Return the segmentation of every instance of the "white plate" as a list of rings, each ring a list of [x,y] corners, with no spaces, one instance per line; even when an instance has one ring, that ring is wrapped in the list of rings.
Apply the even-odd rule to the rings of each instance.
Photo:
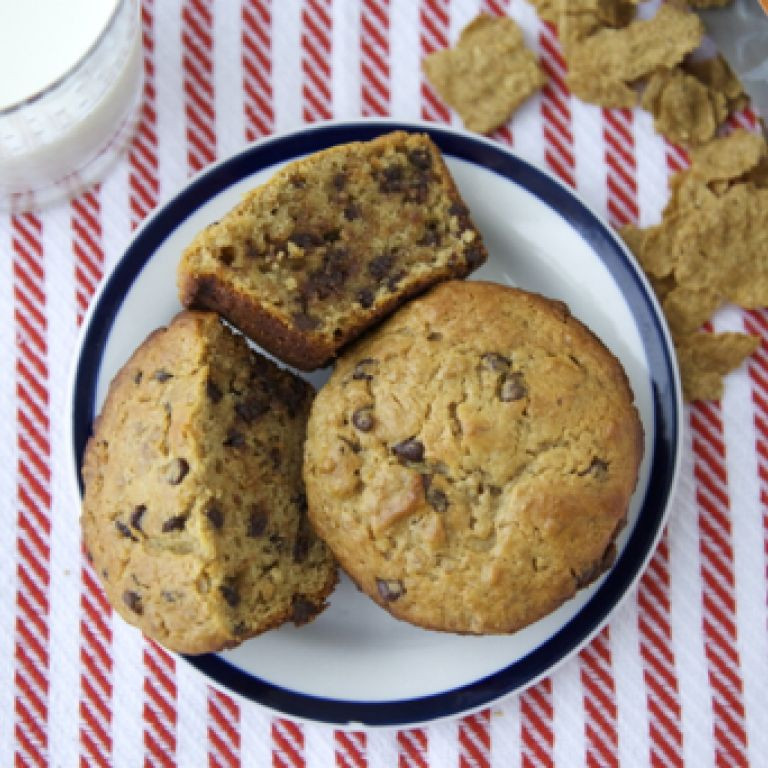
[[[619,557],[610,572],[549,616],[512,636],[466,637],[422,630],[393,619],[343,579],[325,612],[307,627],[287,626],[248,641],[235,650],[186,659],[214,683],[275,710],[298,718],[344,725],[411,725],[474,710],[534,682],[576,651],[599,630],[642,571],[661,532],[679,466],[681,402],[678,376],[667,331],[652,293],[636,263],[609,228],[561,183],[496,143],[469,134],[427,124],[367,121],[323,124],[258,143],[201,173],[144,224],[102,287],[85,321],[72,387],[73,462],[78,467],[94,415],[102,405],[110,379],[150,331],[168,322],[179,309],[174,276],[180,252],[196,232],[228,211],[247,190],[269,178],[279,166],[302,155],[347,141],[364,140],[397,128],[429,132],[440,147],[489,249],[489,261],[474,277],[514,285],[565,301],[575,316],[587,324],[621,360],[631,382],[645,431],[645,456],[625,531],[619,539]],[[321,385],[328,372],[317,372],[309,378]]]

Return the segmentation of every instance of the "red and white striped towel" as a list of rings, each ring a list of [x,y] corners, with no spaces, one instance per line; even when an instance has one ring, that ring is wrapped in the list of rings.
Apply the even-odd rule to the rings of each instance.
[[[144,89],[140,126],[128,153],[101,184],[43,212],[0,217],[0,343],[7,369],[0,379],[0,422],[7,428],[0,452],[0,510],[5,549],[0,566],[0,766],[115,766],[432,766],[728,766],[765,765],[768,749],[768,512],[768,356],[765,346],[729,380],[722,403],[698,404],[688,410],[682,477],[667,531],[636,591],[590,645],[551,676],[525,692],[475,715],[411,730],[350,732],[292,721],[214,691],[199,674],[113,617],[82,553],[68,457],[66,386],[80,320],[103,273],[119,257],[133,230],[152,209],[202,167],[260,137],[317,120],[375,115],[449,122],[456,120],[420,76],[420,57],[447,44],[479,10],[515,17],[541,58],[550,81],[494,137],[571,185],[614,224],[655,222],[666,199],[666,176],[686,164],[686,157],[655,135],[647,113],[600,109],[572,99],[564,83],[565,66],[556,36],[524,0],[143,0]],[[730,309],[715,317],[715,329],[747,330],[768,339],[768,314]]]

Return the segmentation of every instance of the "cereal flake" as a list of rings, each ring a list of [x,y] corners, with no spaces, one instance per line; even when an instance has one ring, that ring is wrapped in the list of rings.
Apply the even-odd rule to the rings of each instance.
[[[535,55],[525,45],[522,32],[511,18],[495,18],[482,13],[465,27],[455,47],[434,53],[423,60],[423,71],[442,99],[457,111],[468,129],[482,133],[487,133],[504,124],[517,107],[544,84],[545,78],[538,65]]]

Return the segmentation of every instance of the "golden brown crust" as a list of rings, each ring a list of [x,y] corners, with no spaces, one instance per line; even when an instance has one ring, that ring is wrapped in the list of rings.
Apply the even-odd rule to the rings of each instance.
[[[173,651],[201,653],[234,646],[289,619],[302,624],[321,610],[337,578],[333,558],[308,524],[301,472],[302,449],[312,387],[249,350],[244,339],[231,333],[213,313],[183,312],[168,327],[153,332],[138,348],[113,381],[86,450],[83,467],[84,491],[82,522],[85,544],[112,606],[127,621]]]
[[[225,217],[199,234],[184,253],[178,271],[179,295],[184,306],[216,310],[278,358],[306,371],[327,364],[340,349],[407,299],[439,281],[466,276],[487,258],[484,246],[441,155],[427,136],[397,132],[366,142],[333,147],[288,165],[262,186],[252,191]]]
[[[397,617],[424,627],[464,633],[513,632],[552,611],[606,569],[613,560],[615,538],[624,523],[643,451],[643,434],[626,376],[619,362],[588,329],[571,316],[564,304],[503,286],[473,282],[447,282],[407,305],[340,357],[334,373],[313,404],[305,447],[304,474],[311,518],[343,567],[367,594]]]

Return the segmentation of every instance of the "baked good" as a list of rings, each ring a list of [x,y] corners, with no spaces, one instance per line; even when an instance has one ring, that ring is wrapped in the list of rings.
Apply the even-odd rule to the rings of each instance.
[[[443,279],[463,277],[486,260],[486,251],[437,147],[426,135],[394,132],[369,141],[336,146],[288,165],[265,184],[249,193],[232,211],[200,233],[183,253],[178,272],[180,298],[184,306],[215,310],[280,359],[305,371],[326,365],[341,347],[414,294]]]
[[[490,283],[450,281],[415,299],[346,351],[312,405],[303,467],[311,520],[357,585],[394,616],[423,627],[465,633],[510,633],[549,613],[608,568],[615,554],[614,540],[624,524],[642,455],[643,433],[627,379],[619,362],[586,327],[570,315],[564,304],[508,287]]]
[[[243,338],[225,327],[214,313],[182,312],[168,326],[151,334],[114,378],[86,449],[83,470],[85,489],[82,518],[85,545],[112,605],[124,619],[172,650],[195,654],[233,646],[247,638],[291,619],[302,624],[320,611],[337,578],[334,560],[307,520],[301,472],[302,448],[312,393],[310,385],[250,350]]]

